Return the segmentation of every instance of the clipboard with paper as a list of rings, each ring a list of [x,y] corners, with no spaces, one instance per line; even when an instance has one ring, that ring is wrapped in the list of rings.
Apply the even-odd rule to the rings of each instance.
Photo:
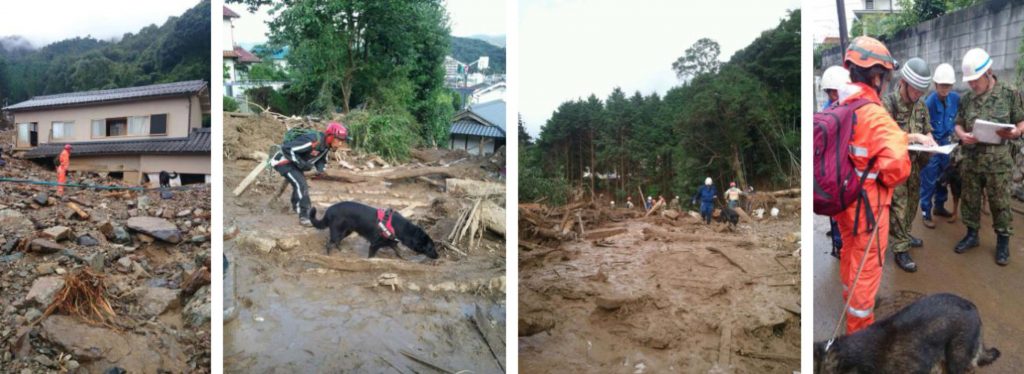
[[[920,152],[941,154],[948,155],[957,147],[956,143],[940,146],[930,147],[915,143],[908,146],[908,151],[916,151]]]
[[[1004,129],[1011,129],[1015,128],[1015,125],[998,123],[979,119],[975,120],[972,132],[976,139],[981,143],[994,144],[1003,144],[1004,139],[997,134],[997,131]]]

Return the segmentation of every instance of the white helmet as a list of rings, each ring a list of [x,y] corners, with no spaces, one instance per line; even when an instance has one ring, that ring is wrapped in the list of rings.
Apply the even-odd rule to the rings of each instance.
[[[965,54],[962,62],[963,82],[968,82],[976,80],[986,73],[992,67],[992,60],[987,52],[980,48],[975,48],[970,50]]]
[[[935,84],[955,84],[955,73],[953,67],[947,63],[943,63],[936,67],[934,73],[933,80]]]
[[[709,177],[708,176],[705,180],[705,185],[706,185],[710,186],[712,183],[712,179]]]
[[[821,84],[823,90],[834,89],[832,90],[837,90],[844,85],[851,83],[849,72],[844,68],[840,66],[830,66],[823,74]]]

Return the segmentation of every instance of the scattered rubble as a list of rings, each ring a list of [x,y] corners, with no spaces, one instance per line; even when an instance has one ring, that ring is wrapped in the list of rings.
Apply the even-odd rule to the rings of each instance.
[[[280,370],[299,372],[331,371],[350,372],[426,372],[443,368],[452,372],[501,372],[504,367],[504,342],[494,337],[503,337],[505,321],[505,189],[502,174],[505,156],[476,157],[457,150],[415,149],[408,164],[395,164],[356,150],[342,149],[330,155],[326,177],[309,180],[311,201],[320,213],[334,203],[350,200],[381,208],[392,208],[425,230],[434,241],[440,258],[434,261],[400,245],[401,260],[390,250],[381,251],[376,258],[367,259],[368,242],[353,234],[327,256],[324,247],[329,233],[298,225],[298,219],[288,206],[289,188],[274,170],[253,169],[289,127],[310,124],[306,119],[284,119],[271,115],[255,116],[225,115],[225,191],[237,190],[239,194],[225,193],[224,249],[231,264],[225,282],[225,372],[262,372]]]
[[[111,372],[117,367],[126,372],[210,372],[209,293],[202,297],[193,283],[190,293],[183,284],[191,275],[209,267],[210,240],[193,241],[189,239],[209,236],[210,187],[176,190],[171,200],[160,199],[158,191],[100,191],[68,188],[60,198],[47,186],[0,183],[0,366],[3,372]],[[1,177],[37,180],[56,180],[53,170],[15,157],[4,157],[8,164],[0,169]],[[110,186],[124,186],[120,181],[96,173],[71,173],[68,182]],[[170,218],[157,216],[160,210],[174,212]],[[176,213],[189,210],[188,216],[177,217]],[[135,234],[145,235],[155,240],[149,241]],[[205,317],[200,315],[205,304]]]

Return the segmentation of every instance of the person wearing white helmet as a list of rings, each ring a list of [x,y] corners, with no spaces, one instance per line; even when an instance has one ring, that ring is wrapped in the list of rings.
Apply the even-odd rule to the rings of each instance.
[[[710,224],[711,222],[714,200],[717,196],[717,193],[713,185],[711,177],[707,177],[705,180],[704,185],[700,187],[697,193],[693,197],[690,204],[696,204],[697,200],[700,199],[700,212],[705,224]]]
[[[955,124],[955,131],[961,143],[960,173],[963,180],[961,218],[967,228],[966,236],[953,248],[957,254],[980,245],[979,234],[982,197],[987,197],[992,215],[994,230],[997,238],[995,260],[998,265],[1004,266],[1009,263],[1009,240],[1013,233],[1010,200],[1010,190],[1014,162],[1011,152],[1010,140],[1019,139],[1024,131],[1024,104],[1020,92],[998,81],[992,70],[993,60],[984,49],[976,48],[965,53],[962,63],[963,80],[972,89],[963,96]],[[1011,129],[1005,129],[998,132],[1001,142],[997,144],[980,143],[973,133],[974,122],[979,119],[1016,125]]]
[[[954,67],[947,63],[943,63],[936,67],[933,79],[935,90],[926,97],[925,102],[929,114],[932,130],[932,136],[938,145],[946,145],[950,143],[954,125],[960,101],[960,95],[952,90],[955,79]],[[920,201],[924,225],[928,228],[936,228],[931,216],[952,217],[952,213],[946,210],[944,205],[948,198],[947,184],[942,182],[948,178],[942,178],[950,163],[950,155],[934,154],[921,172]]]
[[[909,142],[932,146],[937,145],[930,134],[932,131],[928,112],[922,99],[928,91],[931,84],[931,72],[926,62],[919,58],[910,58],[899,71],[900,79],[895,90],[883,98],[883,105],[903,131],[907,133]],[[894,254],[897,265],[905,271],[914,273],[918,267],[909,254],[909,248],[923,246],[923,240],[911,236],[911,225],[917,214],[916,210],[919,204],[919,172],[928,162],[928,153],[916,152],[911,154],[911,173],[905,183],[895,186],[890,209],[889,248]]]
[[[841,87],[851,82],[849,72],[844,68],[840,66],[830,66],[823,74],[821,84],[822,89],[828,98],[822,107],[823,110],[836,104],[839,100],[839,94],[838,92]]]

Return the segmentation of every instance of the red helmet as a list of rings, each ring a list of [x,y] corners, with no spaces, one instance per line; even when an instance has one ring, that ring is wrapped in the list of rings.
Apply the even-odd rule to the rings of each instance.
[[[325,133],[333,136],[342,140],[347,140],[347,128],[343,125],[337,122],[331,122],[328,126]]]
[[[736,185],[736,183],[734,182],[730,182],[730,187],[735,187]]]
[[[64,147],[65,150],[70,150],[72,149],[72,145],[69,144],[65,144]]]

